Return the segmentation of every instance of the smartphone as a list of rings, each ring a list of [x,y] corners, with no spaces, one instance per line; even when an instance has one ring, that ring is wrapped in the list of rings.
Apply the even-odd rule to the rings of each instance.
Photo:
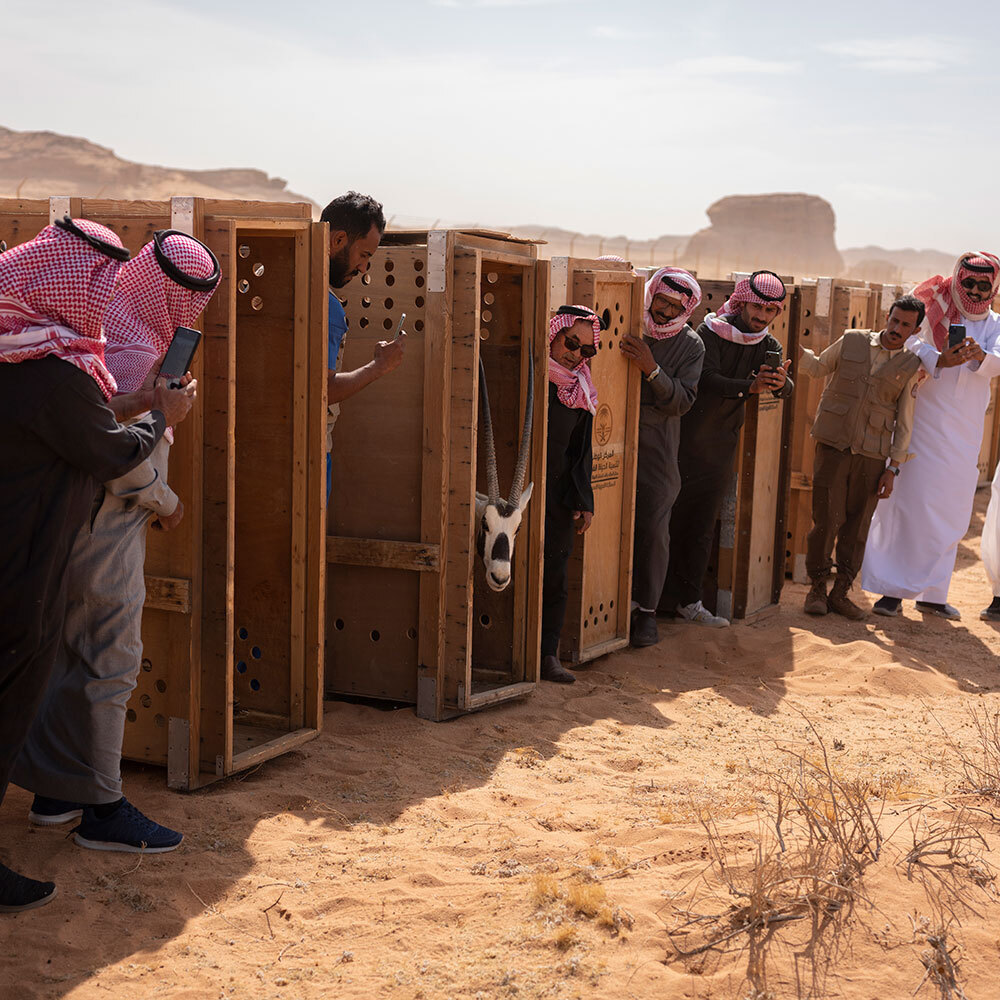
[[[950,324],[949,329],[948,346],[951,348],[963,343],[967,336],[965,324]]]
[[[768,350],[765,354],[764,361],[763,363],[769,366],[773,369],[777,369],[781,365],[782,361],[781,352],[776,350]]]
[[[182,377],[189,369],[202,335],[199,331],[179,325],[176,329],[170,345],[160,366],[159,375],[168,379],[169,388],[178,388]]]
[[[400,333],[401,333],[406,316],[406,312],[403,312],[400,317],[396,328],[393,337],[394,340],[399,337]]]

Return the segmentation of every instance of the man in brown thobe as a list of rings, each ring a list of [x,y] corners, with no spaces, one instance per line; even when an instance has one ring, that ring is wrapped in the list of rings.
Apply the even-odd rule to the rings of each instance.
[[[819,356],[805,348],[799,370],[812,377],[829,376],[811,432],[816,441],[812,502],[813,526],[808,536],[806,566],[812,584],[804,605],[808,614],[823,615],[830,610],[856,621],[867,614],[847,597],[852,583],[861,568],[871,520],[878,501],[890,497],[897,474],[908,454],[920,360],[902,346],[917,331],[924,316],[924,305],[912,296],[903,296],[891,306],[885,331],[849,330]],[[836,542],[836,578],[829,596],[826,589]]]

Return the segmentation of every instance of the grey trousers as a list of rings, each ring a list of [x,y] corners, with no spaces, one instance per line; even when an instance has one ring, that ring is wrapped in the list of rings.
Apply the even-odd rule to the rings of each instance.
[[[125,722],[126,704],[134,688],[142,659],[141,620],[145,597],[144,566],[147,523],[153,515],[150,510],[106,492],[95,517],[81,528],[74,542],[67,571],[67,603],[63,638],[43,701],[12,773],[13,783],[42,796],[91,805],[115,802],[122,795],[120,766]]]

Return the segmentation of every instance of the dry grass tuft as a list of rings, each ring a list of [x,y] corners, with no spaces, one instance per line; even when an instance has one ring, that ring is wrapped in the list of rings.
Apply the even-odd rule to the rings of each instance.
[[[576,912],[589,917],[595,917],[599,915],[607,903],[607,893],[603,886],[598,883],[588,882],[574,882],[569,885],[567,892],[567,903]]]
[[[574,945],[579,941],[579,934],[576,928],[570,924],[563,924],[558,928],[553,936],[552,942],[560,951],[565,951]]]
[[[539,873],[534,876],[532,894],[534,902],[539,906],[543,906],[559,899],[562,893],[558,880],[552,875],[548,873]]]
[[[928,946],[920,954],[920,960],[925,972],[913,995],[920,991],[925,983],[929,982],[937,989],[940,1000],[968,1000],[958,980],[958,965],[961,959],[961,949],[959,945],[949,943],[950,922],[939,922],[934,925],[928,917],[921,917],[919,923],[914,920],[914,941],[921,940]]]
[[[971,706],[969,712],[976,735],[977,746],[973,751],[969,751],[956,742],[949,731],[945,730],[946,739],[961,769],[962,782],[966,790],[1000,804],[1000,711],[991,712],[985,707]]]

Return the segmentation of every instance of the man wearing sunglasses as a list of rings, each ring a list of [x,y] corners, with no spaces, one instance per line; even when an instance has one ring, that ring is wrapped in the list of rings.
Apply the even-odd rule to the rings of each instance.
[[[705,608],[701,599],[703,581],[711,555],[715,527],[723,499],[731,487],[746,401],[766,392],[781,400],[792,394],[792,382],[787,375],[790,362],[781,362],[782,345],[769,333],[769,327],[784,308],[786,289],[780,277],[772,271],[757,271],[737,282],[729,298],[718,312],[707,315],[697,331],[706,353],[695,403],[681,422],[679,458],[681,488],[671,521],[671,554],[664,604],[681,622],[710,627],[728,627],[728,619]]]
[[[670,551],[670,515],[681,485],[678,467],[678,451],[681,418],[694,404],[704,355],[704,345],[687,321],[701,300],[701,289],[694,277],[680,268],[664,267],[655,272],[645,286],[643,337],[628,335],[621,337],[621,351],[643,374],[640,395],[630,641],[633,647],[646,647],[659,641],[655,616],[667,573]]]
[[[906,342],[906,348],[918,356],[927,376],[917,391],[911,443],[912,458],[902,467],[893,494],[893,503],[876,507],[862,569],[862,588],[882,596],[872,610],[881,616],[898,616],[904,598],[915,598],[917,611],[953,620],[960,619],[960,611],[946,601],[959,543],[969,526],[974,501],[985,412],[990,400],[990,380],[1000,373],[1000,317],[990,309],[1000,281],[1000,258],[979,250],[960,255],[951,277],[935,276],[919,284],[912,293],[926,305],[926,316],[919,333]],[[951,325],[964,326],[966,335],[949,347]]]
[[[560,664],[558,653],[568,595],[568,565],[576,535],[588,531],[593,516],[594,498],[591,484],[593,420],[598,401],[590,370],[590,361],[597,353],[602,322],[592,310],[582,306],[566,305],[560,307],[549,323],[550,354],[548,367],[549,399],[543,589],[542,599],[541,678],[559,683],[574,683],[575,675]]]

